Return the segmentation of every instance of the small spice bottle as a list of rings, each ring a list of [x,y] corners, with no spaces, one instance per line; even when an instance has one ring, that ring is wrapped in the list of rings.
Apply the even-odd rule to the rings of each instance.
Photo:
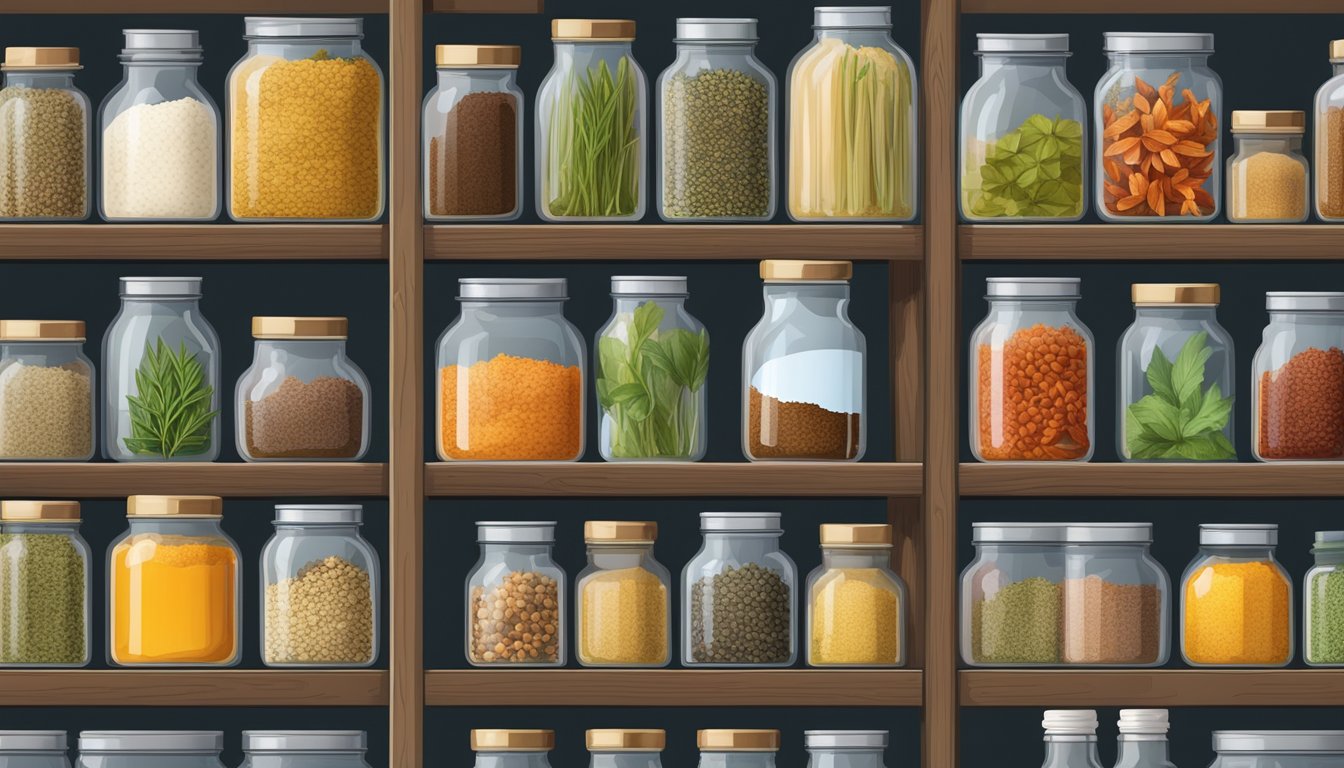
[[[823,563],[809,574],[807,582],[807,663],[811,666],[865,666],[898,667],[904,665],[906,657],[905,625],[908,602],[905,583],[891,568],[892,546],[892,527],[884,524],[821,524],[820,535]]]
[[[79,734],[79,760],[76,768],[142,768],[153,765],[177,768],[224,768],[219,756],[223,748],[223,731],[179,731],[141,730],[137,731],[84,731]]]
[[[1151,523],[1087,523],[1067,525],[1065,536],[1065,578],[1063,582],[1062,662],[1066,664],[1109,666],[1148,667],[1165,665],[1170,653],[1170,579],[1161,564],[1151,556],[1152,530]]]
[[[1304,660],[1308,665],[1328,667],[1344,666],[1344,531],[1316,531],[1313,549],[1314,564],[1304,577],[1304,619],[1303,632]]]
[[[972,523],[975,557],[960,576],[960,642],[962,659],[968,666],[1054,666],[1062,662],[1062,586],[1065,576],[1063,546],[1067,525],[1042,523]]]
[[[465,645],[467,660],[473,666],[512,664],[540,666],[564,666],[566,659],[566,574],[552,559],[556,522],[508,522],[478,521],[476,525],[481,557],[466,578]]]
[[[92,159],[90,101],[74,84],[75,73],[80,70],[79,49],[66,47],[6,47],[0,94],[0,221],[75,221],[87,218],[91,210],[90,184]]]
[[[555,747],[555,735],[553,730],[491,729],[472,729],[470,737],[471,748],[475,753],[475,768],[550,768],[548,753]]]
[[[0,732],[0,764],[10,768],[70,768],[68,736],[66,731],[9,730]]]
[[[885,768],[884,753],[889,741],[889,732],[884,730],[809,730],[804,732],[805,746],[809,756],[808,768]]]
[[[1292,660],[1294,644],[1292,578],[1274,557],[1279,534],[1277,524],[1204,524],[1200,526],[1200,550],[1182,576],[1181,619],[1182,658],[1188,665],[1200,667],[1283,667]]]
[[[1041,768],[1102,768],[1097,749],[1096,730],[1098,726],[1098,719],[1095,710],[1045,710],[1042,725],[1044,729],[1045,758]]]
[[[775,768],[777,753],[780,747],[780,731],[771,729],[702,729],[697,732],[697,743],[700,751],[699,768]]]
[[[663,729],[591,729],[586,732],[586,744],[591,756],[589,768],[662,768],[661,753],[665,747],[666,735]]]
[[[1329,49],[1329,60],[1333,70],[1332,75],[1315,94],[1314,125],[1315,210],[1318,217],[1326,221],[1344,220],[1344,39],[1331,41]]]
[[[1227,216],[1231,223],[1300,223],[1307,219],[1309,191],[1308,163],[1302,152],[1302,141],[1305,128],[1305,113],[1301,111],[1257,111],[1237,110],[1232,113],[1232,131],[1236,153],[1228,160]]]
[[[0,502],[0,667],[82,667],[90,662],[90,548],[79,532],[81,515],[78,501],[11,501]]]
[[[50,461],[61,460],[84,461],[93,457],[95,450],[93,429],[96,395],[94,364],[84,355],[85,325],[82,321],[0,320],[0,460]]]
[[[1167,735],[1169,728],[1169,712],[1164,709],[1122,709],[1119,714],[1118,729],[1117,759],[1115,765],[1121,768],[1177,768],[1170,760]]]
[[[367,749],[367,733],[359,730],[324,730],[320,731],[242,731],[242,742],[245,758],[240,768],[313,768],[316,764],[333,768],[369,768],[365,756]]]
[[[670,574],[654,557],[653,548],[658,526],[654,522],[588,521],[583,525],[589,565],[576,578],[577,627],[576,631],[577,659],[584,666],[657,667],[668,665],[670,657]]]
[[[1252,387],[1253,456],[1260,461],[1344,461],[1344,292],[1268,292],[1265,300],[1270,319],[1252,363]]]

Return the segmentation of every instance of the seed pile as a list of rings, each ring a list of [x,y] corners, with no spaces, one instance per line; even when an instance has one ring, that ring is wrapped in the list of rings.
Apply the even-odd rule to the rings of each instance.
[[[487,361],[480,361],[466,367],[448,365],[440,370],[440,445],[444,456],[451,459],[486,460],[571,460],[579,456],[582,433],[582,384],[578,365],[566,366],[547,361],[500,354]]]
[[[769,149],[769,98],[766,84],[741,71],[730,69],[711,69],[692,76],[679,72],[668,79],[665,87],[663,121],[664,146],[663,205],[666,216],[681,218],[722,217],[762,217],[768,213],[772,191]]]
[[[218,130],[214,111],[200,100],[185,98],[153,104],[137,104],[118,115],[103,130],[102,157],[102,202],[104,213],[111,218],[205,219],[215,215],[218,201]]]
[[[1306,165],[1289,155],[1277,152],[1258,152],[1231,164],[1228,191],[1228,215],[1231,220],[1296,221],[1306,216],[1308,190]]]
[[[87,459],[93,450],[91,379],[86,372],[61,366],[30,365],[15,361],[0,373],[0,457],[12,459]]]
[[[1324,164],[1317,169],[1317,194],[1320,217],[1332,219],[1344,218],[1344,107],[1327,107],[1323,121],[1318,120],[1317,124],[1322,130],[1324,135],[1318,138],[1317,147],[1324,147]],[[1318,149],[1317,157],[1322,158]]]
[[[1285,663],[1290,657],[1292,650],[1289,642],[1292,601],[1289,583],[1272,562],[1220,562],[1206,565],[1190,575],[1185,585],[1184,616],[1184,650],[1188,661],[1195,664],[1270,665]]]
[[[1062,626],[1061,586],[1042,577],[1032,577],[1006,585],[991,597],[977,600],[972,604],[972,640],[971,657],[976,662],[994,664],[1051,664],[1060,661]]]
[[[509,214],[517,208],[518,127],[516,97],[509,93],[480,92],[467,94],[446,113],[442,134],[431,136],[427,172],[430,214],[438,216],[493,216]]]
[[[62,534],[0,533],[0,664],[81,664],[87,659],[85,616],[85,559],[70,537]]]
[[[87,212],[86,143],[86,114],[84,105],[72,92],[62,89],[11,86],[0,90],[0,218],[84,218]]]
[[[1344,571],[1333,569],[1318,573],[1313,577],[1309,587],[1308,609],[1309,613],[1308,622],[1309,633],[1306,642],[1305,654],[1307,661],[1320,664],[1344,664]]]
[[[1063,585],[1063,662],[1077,664],[1150,664],[1159,661],[1161,633],[1161,593],[1155,585],[1122,584],[1106,580],[1096,574],[1082,578],[1066,579]]]
[[[1259,382],[1257,436],[1259,457],[1273,459],[1332,459],[1344,456],[1344,352],[1332,346],[1329,350],[1309,348],[1292,356],[1286,363],[1275,371],[1263,373]]]
[[[591,664],[661,664],[669,658],[668,626],[669,611],[667,589],[656,575],[644,568],[634,567],[597,572],[584,579],[578,588],[581,605],[578,632],[578,656],[581,661]]]
[[[507,573],[497,585],[472,588],[469,621],[471,638],[468,649],[469,658],[476,663],[557,663],[563,634],[558,583],[553,577],[536,572],[515,571]]]
[[[253,458],[350,458],[356,456],[363,444],[364,394],[355,382],[335,376],[320,376],[306,383],[294,376],[287,376],[275,391],[255,402],[250,399],[245,400],[245,440],[248,454]]]
[[[699,579],[691,587],[691,659],[700,663],[766,664],[788,662],[792,651],[791,621],[792,609],[791,588],[779,574],[756,563],[749,563],[741,567],[727,566],[717,574]]]
[[[1085,457],[1091,447],[1087,424],[1087,342],[1077,330],[1068,326],[1054,327],[1037,324],[1015,332],[1001,348],[981,343],[978,352],[978,426],[980,455],[986,460],[1069,460]]]
[[[754,387],[749,387],[748,425],[749,453],[754,458],[823,459],[846,460],[857,456],[861,437],[861,414],[834,412],[812,403],[784,401],[763,394]]]
[[[807,662],[811,665],[893,665],[900,659],[900,601],[896,586],[884,572],[874,568],[837,568],[827,572],[813,585],[811,611],[811,642]]]
[[[295,576],[267,585],[265,591],[265,660],[269,663],[329,664],[338,663],[366,663],[372,660],[375,625],[370,573],[340,556],[329,556],[304,565]]]

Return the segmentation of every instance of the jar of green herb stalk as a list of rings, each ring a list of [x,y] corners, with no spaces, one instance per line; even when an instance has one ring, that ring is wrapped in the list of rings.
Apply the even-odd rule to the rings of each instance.
[[[1311,666],[1344,666],[1344,531],[1317,531],[1312,551],[1316,562],[1304,578],[1304,625],[1302,635],[1304,639],[1304,660]]]
[[[80,505],[73,501],[0,501],[0,667],[83,667],[90,660],[89,599],[90,592],[89,547],[79,533]]]

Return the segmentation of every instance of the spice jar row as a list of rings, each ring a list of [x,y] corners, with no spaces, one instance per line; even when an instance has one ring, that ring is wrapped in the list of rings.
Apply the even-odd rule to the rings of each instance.
[[[703,547],[681,571],[681,660],[684,665],[713,667],[790,666],[796,661],[798,571],[792,559],[780,549],[780,514],[771,512],[707,512],[700,515]],[[477,522],[481,556],[466,581],[466,657],[475,666],[522,664],[564,666],[567,655],[568,577],[552,557],[556,522]],[[824,524],[819,527],[823,562],[801,586],[806,607],[806,663],[812,666],[898,667],[904,665],[908,602],[904,582],[891,568],[892,530],[887,524]],[[658,667],[671,663],[671,574],[654,558],[655,522],[589,521],[583,526],[589,564],[574,580],[576,658],[583,666]]]
[[[107,552],[107,662],[119,666],[230,666],[239,662],[241,653],[241,552],[221,526],[222,500],[212,496],[132,496],[127,499],[128,530],[112,542]],[[366,667],[378,656],[379,564],[376,552],[359,533],[363,509],[357,505],[277,505],[274,533],[260,557],[262,661],[272,667]],[[0,666],[83,667],[90,662],[91,551],[80,534],[80,505],[69,501],[0,501]]]
[[[136,730],[132,731],[88,730],[78,733],[76,768],[141,768],[147,764],[165,768],[224,768],[220,756],[224,748],[223,731]],[[367,733],[355,730],[248,730],[241,733],[244,759],[239,768],[304,768],[318,764],[340,768],[366,768]],[[10,768],[70,768],[68,733],[60,730],[0,730],[0,763]]]

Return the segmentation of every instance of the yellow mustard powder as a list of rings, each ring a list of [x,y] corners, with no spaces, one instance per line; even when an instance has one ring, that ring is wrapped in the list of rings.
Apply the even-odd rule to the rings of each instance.
[[[668,630],[668,603],[667,590],[658,577],[644,568],[632,567],[597,572],[584,579],[579,587],[581,608],[578,635],[579,657],[582,662],[594,664],[659,664],[666,661],[669,653]]]
[[[841,568],[827,571],[812,588],[811,639],[808,663],[813,665],[842,664],[896,664],[900,656],[899,620],[901,607],[896,586],[879,568]]]

